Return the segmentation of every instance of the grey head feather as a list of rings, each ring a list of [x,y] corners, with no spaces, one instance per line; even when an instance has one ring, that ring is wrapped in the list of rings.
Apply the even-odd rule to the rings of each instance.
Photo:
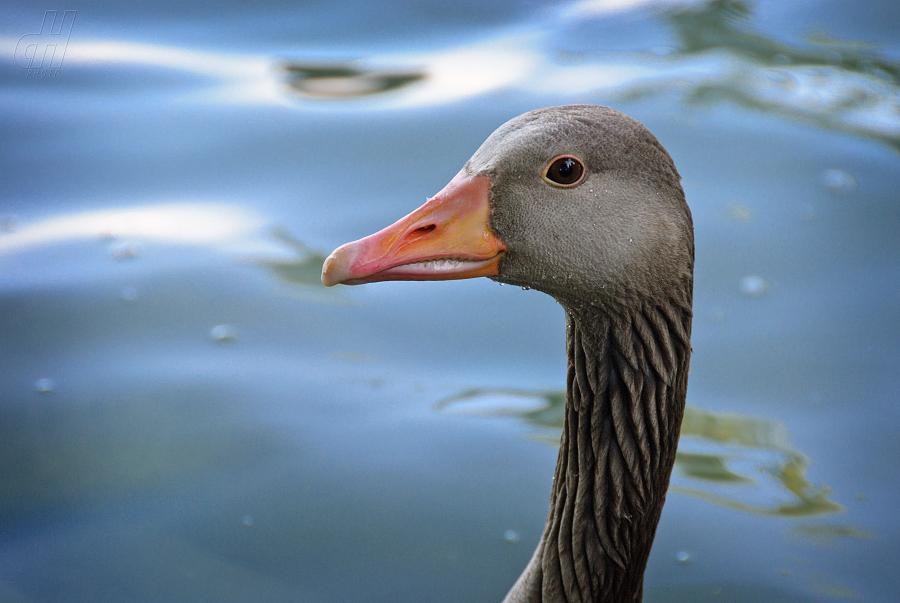
[[[664,298],[691,286],[693,263],[693,230],[691,217],[674,163],[657,139],[642,124],[611,108],[591,105],[571,105],[530,111],[502,125],[482,145],[465,166],[470,174],[488,174],[491,179],[491,226],[509,249],[494,280],[534,288],[552,295],[569,310],[588,305],[613,306],[637,303],[637,299]],[[543,179],[544,170],[552,159],[565,153],[581,160],[587,173],[581,183],[571,188],[557,188]]]

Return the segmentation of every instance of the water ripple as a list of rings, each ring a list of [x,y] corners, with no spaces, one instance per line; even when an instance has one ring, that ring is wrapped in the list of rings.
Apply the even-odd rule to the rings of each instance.
[[[785,42],[754,30],[751,3],[734,0],[713,0],[706,2],[595,1],[576,2],[560,8],[541,11],[531,20],[514,26],[483,31],[462,43],[431,47],[370,47],[353,60],[342,59],[343,49],[287,47],[277,54],[247,54],[120,40],[71,41],[67,49],[65,69],[80,72],[127,66],[182,72],[196,77],[178,100],[199,103],[234,103],[290,106],[301,110],[394,110],[451,103],[509,90],[544,96],[546,104],[571,102],[591,93],[604,102],[675,94],[683,104],[735,103],[749,109],[881,141],[900,149],[900,65],[873,47],[850,41],[837,41],[821,34],[800,44]],[[640,9],[673,36],[662,52],[657,45],[641,50],[614,52],[590,49],[573,53],[561,45],[575,26],[589,32],[611,14]],[[1,55],[12,61],[16,39],[0,37]],[[6,92],[9,101],[34,102],[34,89],[25,98]],[[48,93],[57,95],[66,88],[64,79]],[[142,94],[135,94],[133,102],[146,102]]]

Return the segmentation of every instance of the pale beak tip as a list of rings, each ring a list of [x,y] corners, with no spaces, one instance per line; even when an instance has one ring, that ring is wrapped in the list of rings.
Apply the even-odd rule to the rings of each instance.
[[[336,249],[328,256],[323,264],[322,274],[321,279],[324,286],[329,287],[339,284],[355,284],[351,275],[355,261],[359,253],[359,242],[347,243]]]
[[[338,273],[336,258],[333,252],[324,262],[322,271],[321,280],[324,286],[329,287],[336,285],[340,282],[340,277]]]

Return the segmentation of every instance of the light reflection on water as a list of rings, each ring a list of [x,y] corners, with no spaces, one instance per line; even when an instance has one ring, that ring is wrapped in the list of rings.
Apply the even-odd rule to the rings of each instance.
[[[169,245],[200,245],[208,247],[219,246],[232,250],[243,249],[252,252],[254,245],[249,242],[264,224],[261,216],[255,215],[246,208],[215,204],[184,203],[180,204],[165,204],[142,207],[118,208],[49,217],[36,222],[20,224],[0,237],[0,254],[20,253],[34,247],[56,245],[81,239],[108,240],[122,238],[129,238],[156,241]]]

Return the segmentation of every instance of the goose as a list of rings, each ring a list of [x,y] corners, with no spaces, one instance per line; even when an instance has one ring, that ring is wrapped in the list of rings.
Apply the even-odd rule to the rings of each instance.
[[[323,264],[322,281],[325,286],[395,280],[444,280],[483,277],[548,293],[563,307],[566,319],[567,385],[565,416],[546,524],[533,556],[503,602],[641,602],[645,568],[665,500],[683,416],[689,369],[694,253],[692,217],[672,158],[645,126],[612,108],[592,105],[570,105],[534,110],[512,119],[492,133],[453,179],[423,206],[379,232],[336,249]]]

